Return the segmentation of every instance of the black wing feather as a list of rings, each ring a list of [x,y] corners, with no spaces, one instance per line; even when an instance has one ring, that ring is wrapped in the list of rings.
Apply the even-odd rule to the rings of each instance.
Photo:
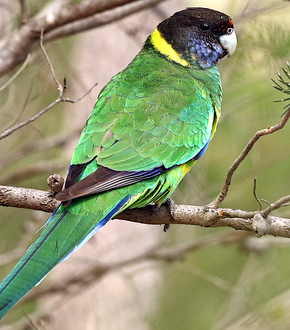
[[[79,168],[74,169],[75,173],[66,181],[68,182],[65,187],[65,189],[56,195],[56,199],[62,202],[66,202],[79,197],[84,196],[95,194],[110,190],[119,188],[145,180],[156,176],[169,170],[173,167],[167,169],[163,166],[144,171],[117,171],[107,168],[103,166],[99,166],[97,170],[82,180],[78,182],[73,183],[73,182],[77,176],[78,179],[81,173],[77,172],[81,169]]]

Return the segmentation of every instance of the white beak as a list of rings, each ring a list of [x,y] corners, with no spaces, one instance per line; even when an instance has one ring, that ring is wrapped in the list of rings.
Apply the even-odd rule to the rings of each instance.
[[[226,49],[228,53],[228,56],[231,56],[235,51],[237,44],[237,39],[236,34],[234,28],[233,31],[229,34],[222,35],[219,39],[221,44],[222,45],[224,49]]]

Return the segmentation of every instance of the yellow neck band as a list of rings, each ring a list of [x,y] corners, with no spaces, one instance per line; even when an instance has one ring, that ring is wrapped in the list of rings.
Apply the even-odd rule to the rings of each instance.
[[[183,66],[188,66],[190,65],[186,60],[181,58],[180,54],[174,50],[172,46],[166,41],[157,28],[156,28],[152,34],[151,35],[151,41],[154,47],[161,53],[167,57],[171,60]]]

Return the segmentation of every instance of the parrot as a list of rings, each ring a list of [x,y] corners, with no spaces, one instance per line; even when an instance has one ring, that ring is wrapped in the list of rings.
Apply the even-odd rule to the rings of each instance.
[[[182,179],[205,152],[215,132],[221,111],[222,89],[220,76],[217,65],[220,60],[235,53],[237,39],[232,19],[226,14],[209,8],[189,7],[174,14],[160,23],[146,40],[141,50],[126,68],[114,76],[101,91],[83,129],[73,154],[63,190],[57,193],[55,197],[61,203],[45,224],[40,235],[0,285],[0,318],[31,289],[43,279],[49,271],[83,245],[101,228],[111,219],[126,209],[140,208],[152,203],[159,206],[166,201],[176,188]]]

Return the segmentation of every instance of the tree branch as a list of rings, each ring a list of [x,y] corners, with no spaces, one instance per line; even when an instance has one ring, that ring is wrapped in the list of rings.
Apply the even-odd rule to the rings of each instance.
[[[0,185],[0,206],[7,206],[21,208],[39,210],[47,212],[52,212],[57,208],[58,202],[54,198],[52,192],[45,191],[27,188],[8,186],[4,186]]]
[[[148,224],[179,224],[196,225],[204,227],[230,227],[239,230],[253,231],[259,236],[267,234],[283,237],[290,237],[290,224],[288,219],[279,217],[269,216],[272,211],[286,205],[290,200],[290,196],[286,196],[280,199],[265,209],[253,212],[235,209],[218,208],[217,206],[225,199],[234,173],[238,167],[248,154],[260,137],[273,133],[283,128],[286,124],[290,117],[290,108],[289,108],[280,123],[257,132],[234,162],[228,172],[224,186],[218,197],[213,202],[206,206],[174,205],[173,217],[166,206],[158,207],[154,205],[149,205],[143,208],[139,209],[126,210],[118,215],[119,219]],[[51,193],[33,189],[7,186],[0,186],[0,205],[40,210],[47,212],[53,212],[58,204]]]
[[[27,56],[34,49],[39,46],[39,37],[42,30],[43,32],[45,41],[50,41],[60,37],[70,35],[95,27],[110,23],[125,17],[140,10],[151,7],[164,0],[88,0],[78,3],[70,3],[66,1],[54,1],[48,6],[44,7],[42,11],[30,19],[17,30],[3,37],[0,41],[0,77],[13,69],[19,64],[23,62]]]
[[[78,138],[81,133],[81,129],[77,129],[68,133],[46,138],[46,139],[34,141],[30,141],[20,149],[16,150],[5,156],[5,159],[0,159],[0,174],[2,169],[12,163],[20,160],[36,152],[56,147],[62,147],[66,145],[70,141],[74,138]],[[10,182],[7,184],[11,184]]]
[[[40,161],[36,163],[31,164],[19,169],[19,170],[6,175],[1,177],[1,184],[4,185],[8,185],[10,186],[14,184],[18,184],[19,180],[26,180],[30,178],[34,177],[38,175],[47,175],[48,172],[52,173],[60,171],[61,169],[65,169],[67,166],[67,161],[61,160],[47,160],[43,161]]]
[[[26,23],[28,19],[28,12],[27,7],[26,0],[20,0],[20,5],[21,9],[20,14],[20,25],[22,25]]]
[[[270,207],[263,211],[259,211],[251,212],[238,209],[220,208],[205,206],[175,205],[173,217],[166,206],[158,207],[154,205],[149,205],[143,208],[126,210],[119,214],[116,218],[128,221],[154,225],[173,224],[195,225],[203,227],[230,227],[235,229],[255,232],[260,236],[267,233],[274,236],[286,237],[290,237],[290,224],[289,219],[269,215],[270,211],[277,208],[290,200],[289,195],[274,203]],[[53,212],[58,204],[52,193],[34,189],[10,186],[0,186],[0,205],[5,206],[41,210],[47,212]],[[263,226],[267,226],[265,232],[263,232]],[[263,215],[267,215],[266,219]],[[270,223],[270,227],[266,224]]]
[[[0,135],[0,140],[5,138],[12,134],[16,131],[36,120],[58,104],[63,102],[76,103],[83,99],[84,97],[88,95],[97,84],[96,82],[83,96],[82,96],[76,100],[73,100],[69,98],[65,98],[64,96],[66,89],[66,79],[64,79],[64,81],[63,85],[60,83],[56,76],[53,66],[43,45],[43,30],[41,31],[40,40],[40,45],[51,71],[53,79],[56,85],[59,92],[59,95],[57,99],[50,104],[35,115],[20,123],[8,129],[2,133]]]
[[[0,87],[0,92],[1,92],[10,84],[16,79],[25,68],[27,65],[31,57],[31,54],[28,54],[25,60],[22,65],[9,80]]]
[[[290,117],[290,107],[285,113],[281,121],[277,124],[256,132],[252,139],[249,141],[247,145],[241,153],[236,159],[228,171],[226,178],[225,183],[221,191],[215,200],[210,203],[211,208],[212,207],[216,207],[223,202],[227,195],[234,173],[242,162],[246,157],[255,144],[260,138],[260,137],[271,134],[281,129],[285,126],[288,121]]]
[[[52,31],[48,32],[45,37],[45,41],[49,41],[54,40],[61,37],[69,36],[75,34],[112,23],[140,11],[151,7],[161,2],[167,0],[144,0],[142,1],[136,1],[132,3],[119,7],[103,13],[99,13],[95,14],[90,17],[72,22],[65,25],[57,28]]]

